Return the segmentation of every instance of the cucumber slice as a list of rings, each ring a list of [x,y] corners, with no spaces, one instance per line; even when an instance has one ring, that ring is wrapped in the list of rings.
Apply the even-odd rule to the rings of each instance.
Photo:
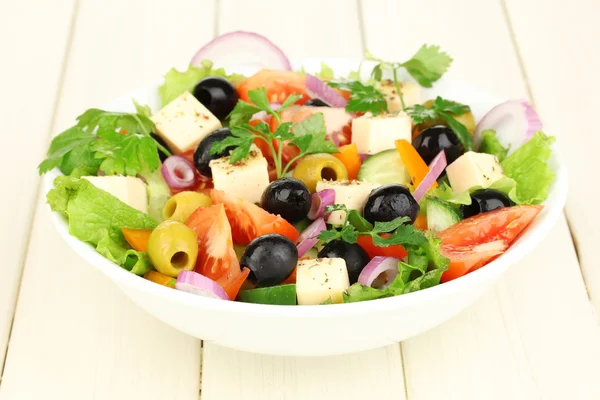
[[[428,230],[435,235],[436,234],[459,222],[462,218],[458,211],[450,204],[437,198],[427,198],[427,205],[426,209]]]
[[[241,291],[238,295],[237,300],[243,302],[259,304],[286,305],[296,305],[296,284],[289,284],[287,285],[276,286],[270,287],[253,289]]]
[[[371,156],[366,159],[359,170],[358,177],[359,181],[382,184],[399,184],[406,185],[410,183],[410,177],[406,168],[402,162],[399,153],[394,149],[389,149]]]

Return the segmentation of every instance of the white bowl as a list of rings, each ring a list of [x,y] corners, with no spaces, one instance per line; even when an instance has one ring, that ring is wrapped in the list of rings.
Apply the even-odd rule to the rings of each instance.
[[[500,257],[484,267],[465,276],[429,289],[400,296],[359,303],[316,306],[274,306],[225,301],[197,296],[158,285],[128,272],[99,255],[93,247],[69,235],[66,219],[58,213],[53,213],[52,218],[58,232],[82,258],[113,280],[125,294],[146,311],[179,330],[206,341],[239,350],[276,355],[321,356],[354,352],[380,347],[401,341],[430,329],[449,319],[471,304],[494,284],[505,271],[533,249],[548,233],[557,220],[565,204],[567,192],[567,175],[565,166],[558,149],[554,147],[550,165],[557,174],[544,209],[518,240]],[[423,99],[439,95],[470,105],[477,119],[502,100],[461,83],[443,78],[434,87],[423,91]],[[117,99],[104,108],[117,111],[133,111],[131,97],[157,110],[160,106],[156,85],[139,89]],[[357,60],[332,59],[308,59],[295,65],[303,65],[307,71],[319,71],[321,61],[325,61],[338,73],[344,76],[359,65]],[[59,173],[55,171],[44,176],[45,192],[52,188],[54,179]],[[248,68],[238,68],[235,72],[249,73]]]

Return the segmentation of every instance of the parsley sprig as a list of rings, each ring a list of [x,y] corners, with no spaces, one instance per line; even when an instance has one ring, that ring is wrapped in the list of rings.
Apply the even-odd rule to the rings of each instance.
[[[138,113],[130,113],[112,112],[99,109],[89,109],[77,118],[77,124],[58,135],[52,141],[46,158],[38,167],[41,175],[57,166],[65,175],[96,175],[99,171],[107,175],[117,174],[134,176],[146,170],[155,171],[160,164],[158,150],[169,156],[169,151],[150,136],[155,124],[149,119],[149,108],[135,103]]]
[[[434,120],[442,117],[447,123],[450,128],[457,136],[466,151],[472,150],[472,136],[464,125],[454,118],[454,115],[460,115],[470,111],[470,107],[456,102],[444,99],[438,96],[433,103],[431,108],[427,108],[422,105],[415,105],[407,108],[406,110],[410,115],[414,123],[417,124],[430,120]]]
[[[339,89],[348,91],[351,93],[350,98],[346,107],[346,110],[350,112],[370,112],[375,115],[388,111],[387,106],[387,102],[383,94],[371,85],[366,85],[359,81],[347,81],[345,82],[328,82],[329,86]]]
[[[420,246],[428,240],[422,231],[415,229],[413,225],[407,224],[411,219],[407,217],[399,217],[389,222],[377,222],[373,225],[363,218],[357,210],[348,210],[344,204],[335,204],[325,208],[325,214],[335,211],[344,211],[346,216],[344,222],[339,230],[332,226],[329,230],[321,231],[318,238],[325,243],[327,243],[333,240],[341,239],[349,243],[356,243],[359,235],[366,235],[371,236],[375,246],[382,247],[387,247],[392,245],[415,246]],[[390,233],[388,237],[382,237],[381,234]]]
[[[213,143],[210,154],[218,154],[233,148],[230,157],[230,163],[238,162],[248,156],[252,142],[256,139],[264,141],[273,158],[278,178],[286,174],[295,161],[306,155],[320,153],[335,153],[339,151],[335,145],[326,139],[326,129],[323,114],[317,113],[296,124],[281,121],[281,112],[295,103],[302,96],[294,94],[288,96],[279,109],[275,110],[270,106],[265,88],[259,88],[248,92],[249,98],[253,104],[239,100],[229,117],[232,136],[226,138],[222,141]],[[277,120],[279,125],[275,131],[271,132],[269,125],[261,121],[254,126],[249,125],[251,117],[262,110]],[[282,160],[283,150],[285,145],[297,147],[299,151],[298,155],[285,165]],[[272,141],[278,142],[276,147]]]
[[[397,93],[401,101],[403,110],[405,105],[398,76],[398,71],[403,68],[422,86],[428,88],[445,73],[453,60],[448,54],[440,50],[440,47],[435,45],[423,45],[412,58],[404,62],[388,62],[374,56],[368,51],[364,54],[367,60],[375,61],[379,63],[373,69],[370,76],[377,81],[381,81],[384,70],[392,70],[393,74],[393,78]]]

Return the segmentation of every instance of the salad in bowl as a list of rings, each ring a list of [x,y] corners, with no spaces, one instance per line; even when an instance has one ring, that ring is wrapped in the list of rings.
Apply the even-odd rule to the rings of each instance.
[[[259,34],[235,32],[220,36],[199,50],[186,71],[170,70],[160,85],[130,95],[132,112],[89,109],[79,116],[75,125],[55,137],[39,170],[51,179],[46,201],[80,253],[86,252],[114,278],[137,291],[134,300],[160,318],[189,333],[239,348],[270,353],[268,335],[259,346],[242,346],[216,328],[207,333],[172,315],[177,303],[190,316],[194,307],[211,307],[210,320],[226,312],[293,316],[296,308],[301,321],[315,310],[338,309],[351,322],[352,307],[363,316],[371,305],[393,310],[394,301],[448,286],[447,296],[460,290],[455,284],[509,256],[538,218],[543,218],[545,203],[557,181],[555,138],[545,135],[535,109],[525,100],[502,101],[480,113],[481,105],[458,101],[472,89],[450,84],[437,95],[435,86],[453,60],[437,46],[423,45],[410,60],[384,61],[367,52],[363,61],[312,62],[311,67],[293,66],[281,50]],[[404,338],[437,324],[465,305],[441,313],[435,322],[419,323],[403,332],[353,347],[338,340],[338,349],[318,350],[315,355],[372,347]],[[325,337],[323,319],[328,312],[314,311],[321,322],[320,336]],[[562,197],[555,201],[554,220],[565,202]],[[276,353],[304,353],[312,351],[272,350]]]

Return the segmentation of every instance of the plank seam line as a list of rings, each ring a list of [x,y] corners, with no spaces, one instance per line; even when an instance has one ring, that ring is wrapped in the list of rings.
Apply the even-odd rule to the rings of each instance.
[[[407,382],[407,371],[405,367],[405,364],[403,352],[403,345],[400,341],[399,346],[401,363],[402,371],[403,383],[404,387],[405,399],[408,400],[409,398]]]
[[[32,206],[32,211],[28,226],[28,230],[29,234],[26,240],[19,262],[21,267],[11,320],[6,344],[4,361],[0,367],[0,384],[8,358],[8,353],[11,339],[22,285],[22,281],[29,248],[31,243],[31,234],[37,214],[37,205],[38,199],[41,193],[42,182],[38,178],[38,183]],[[57,119],[58,105],[60,102],[63,84],[66,78],[66,72],[75,32],[76,23],[79,12],[79,0],[74,0],[74,4],[71,19],[65,50],[63,56],[63,60],[55,96],[55,100],[48,129],[47,140],[49,143]]]
[[[213,37],[216,38],[219,34],[220,30],[219,23],[220,0],[214,0],[214,7],[213,26],[214,26],[213,31]]]
[[[364,20],[362,1],[363,0],[356,0],[357,13],[358,19],[358,23],[360,32],[361,50],[361,59],[363,56],[367,48],[366,41],[366,32]]]
[[[518,61],[519,67],[526,89],[527,94],[533,106],[535,107],[535,100],[527,71],[523,57],[522,58],[520,47],[517,40],[516,35],[510,16],[506,2],[506,0],[499,0],[512,44]],[[575,231],[572,228],[567,211],[566,210],[562,213],[564,214],[577,260],[580,272],[586,293],[589,302],[592,303],[591,297],[582,267],[582,264]],[[600,320],[596,321],[600,324]]]

